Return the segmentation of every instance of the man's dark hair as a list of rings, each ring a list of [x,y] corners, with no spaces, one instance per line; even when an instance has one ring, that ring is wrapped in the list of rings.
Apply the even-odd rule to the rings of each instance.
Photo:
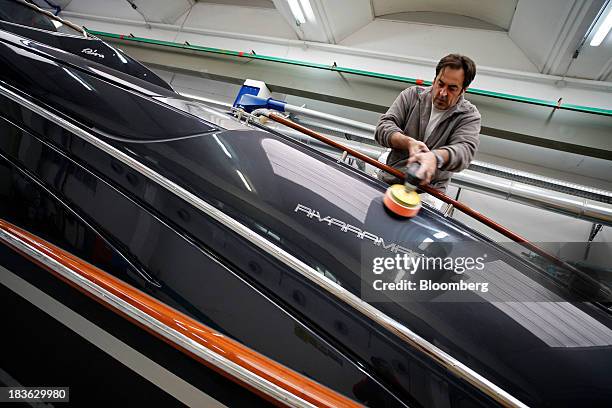
[[[464,75],[463,85],[463,89],[467,88],[473,80],[476,74],[476,66],[473,60],[466,56],[458,54],[449,54],[441,59],[438,63],[436,67],[436,79],[442,69],[447,67],[453,69],[463,69]]]

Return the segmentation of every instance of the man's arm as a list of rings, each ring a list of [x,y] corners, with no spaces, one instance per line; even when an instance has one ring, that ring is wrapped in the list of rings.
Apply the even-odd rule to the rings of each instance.
[[[440,169],[446,171],[458,172],[468,167],[479,145],[480,121],[480,114],[476,110],[459,123],[457,127],[449,137],[448,144],[432,151],[422,152],[410,157],[408,163],[419,162],[421,166],[417,176],[423,180],[423,184],[428,184],[432,179],[438,167],[438,160],[436,156],[440,157],[442,163]]]
[[[411,87],[401,92],[385,114],[382,115],[377,125],[375,135],[375,139],[380,145],[408,151],[413,155],[419,152],[429,150],[425,144],[403,133],[412,100],[417,94],[416,87]]]
[[[400,143],[398,135],[394,136],[396,133],[402,135],[405,127],[412,99],[416,96],[416,90],[412,87],[406,89],[400,93],[385,114],[381,115],[375,131],[375,138],[378,143],[385,147],[395,147],[392,143],[392,136],[395,143]]]
[[[391,136],[389,140],[390,147],[403,150],[407,150],[409,152],[409,156],[413,156],[421,152],[426,152],[430,149],[422,142],[414,139],[400,132],[394,132]]]

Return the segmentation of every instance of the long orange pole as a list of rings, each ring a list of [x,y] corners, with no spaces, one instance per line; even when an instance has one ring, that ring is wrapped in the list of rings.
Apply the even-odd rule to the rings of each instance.
[[[91,264],[23,229],[0,218],[0,229],[23,242],[39,253],[53,260],[93,284],[120,298],[135,308],[169,328],[182,334],[201,346],[206,348],[240,366],[253,375],[266,380],[288,392],[317,407],[326,408],[358,408],[362,405],[335,391],[300,374],[222,334],[160,301]],[[223,371],[213,364],[203,360],[170,339],[159,337],[174,347],[238,383],[247,387],[263,397],[280,406],[288,406],[283,401],[275,400],[261,391],[245,384],[239,379]],[[149,331],[151,330],[128,317],[113,304],[91,294],[80,286],[65,280],[100,303]],[[31,259],[57,276],[57,273],[32,257]],[[8,242],[4,242],[25,256],[30,256]],[[158,332],[152,332],[156,337]]]

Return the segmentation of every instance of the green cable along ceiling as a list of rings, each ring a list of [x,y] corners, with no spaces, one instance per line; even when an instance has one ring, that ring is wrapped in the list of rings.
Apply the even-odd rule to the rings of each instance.
[[[105,32],[92,30],[87,30],[88,33],[97,36],[116,39],[133,42],[143,43],[209,53],[275,62],[357,75],[412,84],[425,85],[429,86],[432,82],[414,78],[380,73],[350,68],[315,63],[243,52],[222,49],[153,39]],[[468,88],[467,93],[517,102],[560,109],[607,116],[612,116],[612,110],[571,104],[559,103],[555,101],[550,101],[503,93],[495,92],[480,89]]]

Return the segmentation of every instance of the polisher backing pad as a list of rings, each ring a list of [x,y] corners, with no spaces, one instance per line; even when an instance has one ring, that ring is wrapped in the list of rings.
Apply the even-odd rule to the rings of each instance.
[[[411,218],[417,215],[421,207],[421,201],[420,197],[416,191],[408,191],[404,184],[396,184],[389,187],[384,195],[383,202],[386,208],[390,210],[391,212],[400,216]]]

